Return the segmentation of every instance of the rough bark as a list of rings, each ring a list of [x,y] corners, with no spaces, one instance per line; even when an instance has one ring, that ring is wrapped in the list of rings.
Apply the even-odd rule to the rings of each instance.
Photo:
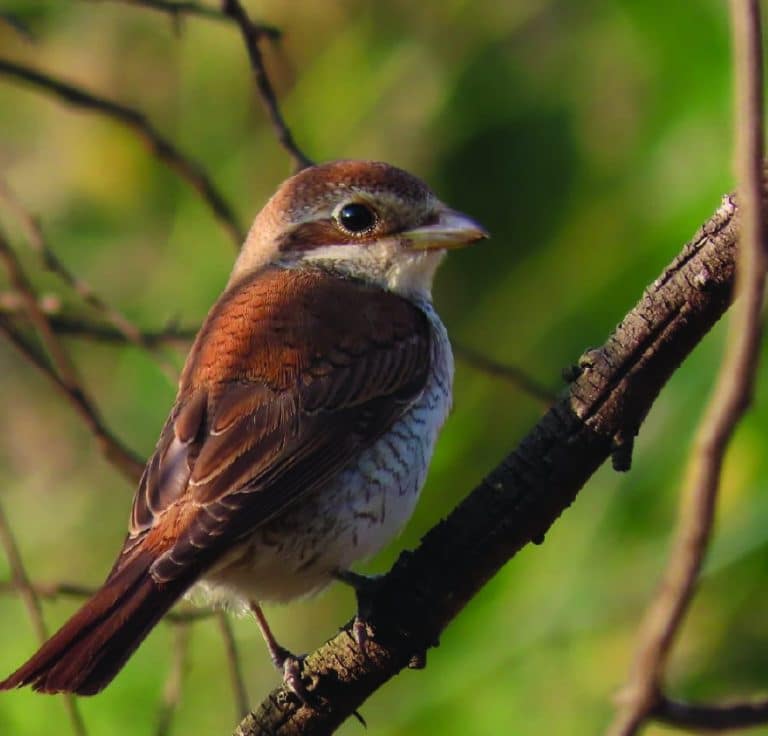
[[[547,530],[570,504],[593,473],[611,455],[618,470],[629,468],[633,439],[658,394],[673,372],[727,309],[732,295],[739,213],[732,197],[725,197],[721,207],[643,295],[602,347],[584,353],[569,388],[519,444],[447,518],[430,530],[416,550],[403,553],[390,572],[368,590],[362,602],[371,637],[364,656],[350,634],[351,622],[335,637],[307,658],[304,671],[317,707],[305,706],[283,688],[276,689],[236,729],[237,736],[329,733],[355,711],[371,693],[406,666],[420,663],[427,649],[436,645],[442,631],[491,576],[527,543],[541,543]]]

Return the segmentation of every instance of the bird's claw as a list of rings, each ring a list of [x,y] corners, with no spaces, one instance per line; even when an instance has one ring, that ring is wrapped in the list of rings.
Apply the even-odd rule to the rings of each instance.
[[[311,696],[304,683],[302,677],[302,672],[304,657],[290,656],[283,661],[282,666],[283,682],[286,688],[292,693],[305,705],[309,707],[314,707]]]
[[[275,666],[282,674],[283,685],[304,704],[309,707],[314,707],[311,694],[307,689],[302,678],[302,674],[303,664],[305,659],[304,655],[295,655],[283,647],[280,647],[270,654],[271,658]]]
[[[368,629],[367,623],[358,615],[355,616],[351,631],[352,636],[358,647],[364,659],[368,660],[367,644],[369,640]]]
[[[371,612],[371,598],[380,585],[381,576],[367,576],[347,570],[337,570],[334,575],[338,580],[352,587],[355,591],[358,605],[358,610],[351,629],[351,635],[365,660],[369,660],[367,644],[370,640],[366,614]]]

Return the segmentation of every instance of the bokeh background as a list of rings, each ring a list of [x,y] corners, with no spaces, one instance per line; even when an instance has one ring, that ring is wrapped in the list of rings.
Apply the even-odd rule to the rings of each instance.
[[[733,185],[729,34],[725,1],[604,0],[294,1],[264,0],[248,4],[253,16],[283,28],[284,40],[266,55],[295,138],[313,159],[356,157],[387,160],[420,174],[450,204],[475,215],[494,235],[491,241],[451,256],[438,278],[434,297],[453,338],[496,359],[518,365],[554,391],[562,387],[561,370],[603,339]],[[372,734],[596,734],[606,724],[630,661],[639,618],[666,558],[688,446],[719,361],[724,330],[721,324],[673,377],[641,430],[631,473],[621,475],[603,467],[539,547],[523,550],[478,596],[444,635],[425,672],[404,672],[362,708]],[[40,218],[59,257],[131,318],[146,328],[198,324],[224,284],[233,260],[233,245],[194,193],[117,124],[78,112],[0,76],[0,172],[25,203]],[[290,169],[257,101],[239,34],[227,23],[190,19],[177,31],[166,16],[111,2],[0,0],[0,10],[22,18],[38,39],[31,43],[0,22],[0,52],[137,107],[210,172],[246,223]],[[3,430],[0,434],[0,495],[32,578],[98,584],[123,537],[132,489],[100,456],[92,438],[46,382],[0,341]],[[715,541],[696,602],[670,666],[671,693],[693,700],[753,692],[767,686],[766,639],[768,540],[768,383],[764,369],[754,405],[728,453]],[[454,413],[442,435],[423,500],[403,537],[362,569],[380,572],[454,506],[539,418],[543,407],[517,388],[459,362]],[[83,379],[118,436],[143,456],[151,452],[175,388],[153,360],[140,350],[69,341]],[[157,703],[170,663],[172,629],[161,624],[107,691],[80,704],[91,733],[133,736],[154,733]],[[211,621],[195,625],[175,734],[227,734],[236,720],[218,632]],[[355,609],[351,593],[337,585],[317,599],[267,611],[282,642],[296,651],[311,650],[333,634]],[[22,736],[67,730],[61,701],[21,691],[0,696],[0,733]],[[37,645],[22,602],[8,595],[0,597],[0,671],[14,669]],[[252,703],[278,683],[253,622],[236,621]],[[64,311],[79,308],[71,294],[44,274],[35,280],[43,293],[58,295]],[[49,627],[59,625],[77,604],[64,600],[44,604]],[[1,215],[26,265],[35,265],[9,216]],[[363,733],[352,721],[340,733]],[[0,579],[9,575],[5,559],[0,559]],[[180,367],[183,350],[168,355]],[[652,725],[648,735],[672,732]]]

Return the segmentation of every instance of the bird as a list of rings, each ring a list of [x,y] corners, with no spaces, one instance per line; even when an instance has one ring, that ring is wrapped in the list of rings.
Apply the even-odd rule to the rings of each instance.
[[[440,430],[451,408],[453,360],[447,332],[430,298],[433,277],[446,252],[489,236],[474,219],[444,205],[421,179],[397,167],[377,161],[338,160],[305,168],[284,181],[253,221],[223,293],[212,306],[193,343],[180,376],[177,397],[135,492],[126,541],[101,588],[24,664],[0,684],[2,690],[28,685],[42,693],[96,694],[109,684],[161,617],[184,595],[199,590],[206,601],[251,609],[264,636],[271,658],[292,690],[302,695],[298,659],[275,641],[261,609],[262,602],[284,602],[319,591],[387,544],[403,527],[414,510]]]

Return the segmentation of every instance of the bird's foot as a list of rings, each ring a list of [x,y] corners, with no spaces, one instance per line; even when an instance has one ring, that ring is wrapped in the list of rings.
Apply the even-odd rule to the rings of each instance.
[[[337,569],[333,574],[334,578],[353,588],[357,596],[359,602],[361,598],[369,599],[378,586],[383,576],[379,575],[368,576],[348,570]]]
[[[278,643],[275,638],[258,603],[251,601],[250,606],[267,646],[270,658],[277,669],[281,672],[284,685],[291,692],[305,705],[309,707],[315,707],[313,700],[302,679],[303,664],[305,657],[295,655]]]
[[[374,594],[378,588],[382,576],[367,576],[348,570],[337,570],[334,574],[335,578],[353,588],[356,594],[358,610],[351,629],[351,634],[362,654],[367,660],[368,656],[367,645],[369,639],[369,629],[367,621],[371,609],[371,605]]]
[[[270,650],[270,657],[277,670],[281,672],[284,686],[292,693],[305,705],[309,707],[315,707],[312,696],[307,689],[302,677],[302,672],[305,655],[296,655],[282,647],[277,647],[274,651]]]

